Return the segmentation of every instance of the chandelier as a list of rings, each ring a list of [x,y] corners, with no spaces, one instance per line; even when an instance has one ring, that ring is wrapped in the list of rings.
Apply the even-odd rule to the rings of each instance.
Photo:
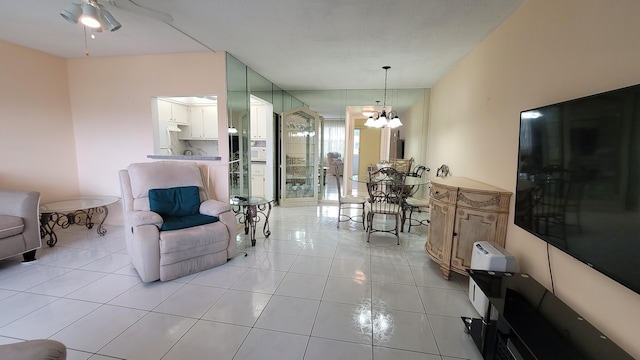
[[[392,67],[388,66],[381,67],[385,70],[385,74],[384,95],[382,112],[372,111],[368,113],[369,117],[364,125],[368,127],[379,128],[387,127],[391,128],[395,128],[399,127],[403,125],[398,117],[397,112],[393,111],[389,111],[388,117],[387,119],[386,106],[387,80],[387,76],[388,70]],[[388,120],[389,117],[392,120]]]

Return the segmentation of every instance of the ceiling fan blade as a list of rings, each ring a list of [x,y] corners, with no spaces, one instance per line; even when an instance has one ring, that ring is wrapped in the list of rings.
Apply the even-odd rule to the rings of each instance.
[[[161,11],[139,4],[135,1],[131,0],[108,0],[109,4],[123,10],[149,17],[154,18],[160,21],[166,23],[170,23],[174,21],[173,17],[169,14],[165,12]]]

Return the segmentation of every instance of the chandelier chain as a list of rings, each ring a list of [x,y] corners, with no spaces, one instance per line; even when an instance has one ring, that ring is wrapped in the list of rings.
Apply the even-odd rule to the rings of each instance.
[[[386,103],[387,85],[387,81],[388,69],[390,68],[385,66],[385,79],[384,92],[383,111],[386,107]]]

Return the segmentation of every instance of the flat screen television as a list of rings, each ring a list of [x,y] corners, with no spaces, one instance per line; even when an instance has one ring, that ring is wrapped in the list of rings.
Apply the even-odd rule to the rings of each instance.
[[[634,291],[640,294],[640,85],[629,87],[524,111],[520,115],[520,127],[517,183],[514,220],[515,224]]]

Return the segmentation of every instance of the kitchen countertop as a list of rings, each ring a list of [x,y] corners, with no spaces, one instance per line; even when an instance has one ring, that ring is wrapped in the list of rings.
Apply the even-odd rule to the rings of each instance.
[[[176,160],[195,160],[216,161],[220,161],[222,157],[218,156],[212,156],[192,155],[147,155],[147,158],[153,159]]]

